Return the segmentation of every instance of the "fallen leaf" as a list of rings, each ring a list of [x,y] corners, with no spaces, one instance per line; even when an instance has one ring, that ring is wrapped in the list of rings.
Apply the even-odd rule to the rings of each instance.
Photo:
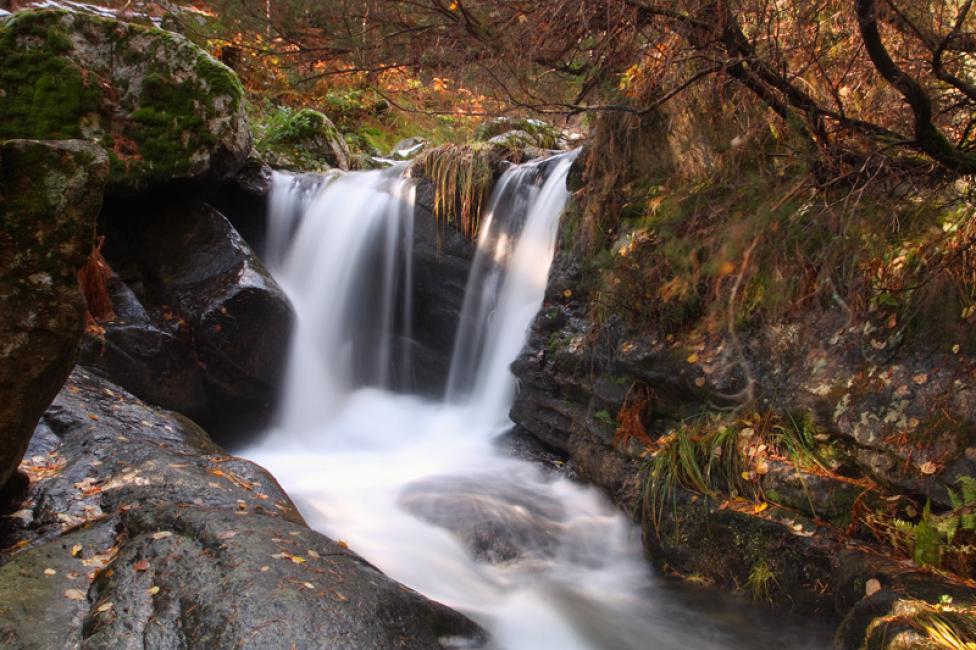
[[[687,362],[690,364],[694,364],[698,363],[699,359],[699,358],[698,354],[694,353],[687,357]]]
[[[133,564],[133,569],[139,572],[146,571],[150,566],[149,560],[143,559]]]
[[[225,540],[230,539],[237,535],[237,531],[229,530],[228,531],[224,531],[218,534],[217,537],[220,540]]]
[[[701,388],[705,386],[706,385],[706,381],[703,377],[698,377],[694,382],[697,387]]]
[[[304,582],[303,585],[304,586],[309,589],[312,590],[316,589],[315,588],[315,585],[309,582]]]
[[[113,603],[109,601],[104,603],[97,607],[96,611],[103,613],[108,611],[113,608]]]
[[[348,550],[349,548],[348,544],[343,540],[339,540],[335,543],[340,547]]]
[[[290,556],[290,558],[289,558],[293,563],[298,564],[302,564],[306,562],[306,559],[300,556]]]
[[[75,544],[71,549],[71,555],[72,557],[76,557],[79,555],[83,548],[81,544]]]
[[[756,504],[753,510],[754,514],[758,514],[764,511],[768,508],[768,503],[764,502],[762,503]]]
[[[865,596],[871,596],[881,590],[881,584],[879,580],[873,578],[868,580],[865,584]]]
[[[78,589],[69,589],[64,592],[64,597],[70,600],[78,601],[82,601],[86,600],[86,593]]]
[[[156,585],[154,585],[147,590],[150,595],[155,595],[159,593],[160,589],[160,587]]]
[[[153,534],[152,537],[153,540],[159,540],[171,537],[173,533],[170,531],[160,531]]]
[[[928,375],[924,373],[920,373],[912,377],[913,382],[918,385],[923,385],[928,382]]]
[[[316,551],[312,549],[308,549],[307,551],[307,555],[315,559],[321,558],[320,557],[320,556]]]
[[[925,475],[931,475],[936,473],[938,468],[934,462],[930,461],[927,461],[919,467],[921,473]]]
[[[55,569],[51,568],[45,568],[44,570],[44,574],[48,576],[52,576],[56,575],[57,571]]]
[[[30,509],[20,509],[7,517],[13,518],[17,518],[29,524],[33,519],[33,511]]]
[[[270,567],[266,565],[260,568],[260,572],[266,572],[270,570]]]

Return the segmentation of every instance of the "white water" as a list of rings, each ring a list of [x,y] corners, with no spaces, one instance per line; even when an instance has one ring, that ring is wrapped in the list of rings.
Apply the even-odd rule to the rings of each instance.
[[[737,624],[716,624],[684,603],[684,596],[658,584],[642,558],[639,538],[633,525],[594,490],[587,489],[500,450],[494,439],[510,425],[508,415],[515,384],[508,367],[524,345],[530,323],[542,304],[559,218],[567,199],[565,180],[571,160],[568,156],[552,163],[546,179],[537,165],[512,169],[500,180],[484,224],[468,290],[450,377],[450,399],[431,401],[391,390],[409,371],[408,345],[398,355],[392,340],[409,334],[413,186],[397,169],[346,174],[315,187],[292,177],[276,175],[272,201],[270,261],[299,314],[280,422],[259,445],[242,453],[269,468],[293,497],[312,526],[348,545],[395,579],[478,620],[501,647],[513,650],[596,648],[717,648],[757,646],[733,631]]]

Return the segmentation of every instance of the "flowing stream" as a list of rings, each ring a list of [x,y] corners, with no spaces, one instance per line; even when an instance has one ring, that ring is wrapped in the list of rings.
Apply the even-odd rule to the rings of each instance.
[[[511,426],[508,416],[516,385],[508,367],[525,343],[529,326],[542,304],[560,216],[567,202],[566,178],[574,154],[511,168],[499,180],[481,226],[444,398],[436,401],[410,394],[411,347],[395,343],[412,337],[412,249],[415,187],[402,167],[325,177],[276,175],[272,192],[268,260],[298,313],[279,423],[257,445],[241,452],[272,471],[313,527],[351,547],[395,579],[474,618],[486,628],[499,646],[510,650],[672,648],[828,647],[820,628],[777,620],[766,624],[767,612],[736,602],[681,588],[653,574],[644,560],[637,528],[594,489],[581,486],[535,463],[517,458],[496,442]]]

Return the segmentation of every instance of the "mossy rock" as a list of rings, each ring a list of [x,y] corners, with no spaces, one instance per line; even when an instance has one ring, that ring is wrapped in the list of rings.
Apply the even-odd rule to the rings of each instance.
[[[110,185],[117,189],[136,189],[173,179],[205,176],[224,177],[236,172],[250,151],[250,133],[244,107],[242,86],[233,72],[182,36],[149,26],[133,24],[93,15],[59,10],[21,11],[0,23],[0,131],[0,138],[57,139],[82,138],[104,146],[111,161]]]
[[[518,132],[518,138],[527,140],[526,144],[546,149],[556,149],[559,145],[559,136],[557,130],[551,125],[543,121],[529,118],[521,118],[499,117],[481,124],[475,129],[475,139],[479,141],[490,141],[494,138]]]
[[[298,172],[321,171],[331,168],[350,169],[350,151],[346,141],[327,116],[318,111],[307,108],[295,110],[285,107],[279,107],[256,129],[257,137],[256,148],[272,167]]]
[[[96,219],[99,212],[109,164],[105,152],[90,143],[74,141],[42,142],[21,140],[0,142],[0,274],[0,369],[0,392],[5,398],[0,404],[0,485],[6,482],[18,465],[39,417],[59,390],[74,363],[76,350],[84,323],[84,303],[76,277],[92,249]]]

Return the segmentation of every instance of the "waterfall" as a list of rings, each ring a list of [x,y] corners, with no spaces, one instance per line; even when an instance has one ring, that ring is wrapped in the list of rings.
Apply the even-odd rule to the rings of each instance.
[[[396,340],[412,337],[411,267],[415,187],[402,167],[319,178],[276,175],[270,204],[269,263],[296,308],[297,320],[279,421],[258,445],[241,452],[271,470],[292,497],[311,526],[348,545],[397,580],[476,619],[489,631],[496,646],[510,650],[763,647],[784,636],[749,636],[763,626],[736,617],[728,606],[718,606],[727,622],[721,625],[688,603],[689,596],[655,579],[643,558],[638,530],[598,492],[515,456],[497,444],[498,434],[511,426],[507,416],[516,384],[508,368],[524,345],[531,322],[542,305],[560,217],[568,198],[565,181],[575,153],[514,167],[500,177],[482,220],[476,256],[469,278],[445,398],[434,401],[409,394],[410,344],[397,348]]]

